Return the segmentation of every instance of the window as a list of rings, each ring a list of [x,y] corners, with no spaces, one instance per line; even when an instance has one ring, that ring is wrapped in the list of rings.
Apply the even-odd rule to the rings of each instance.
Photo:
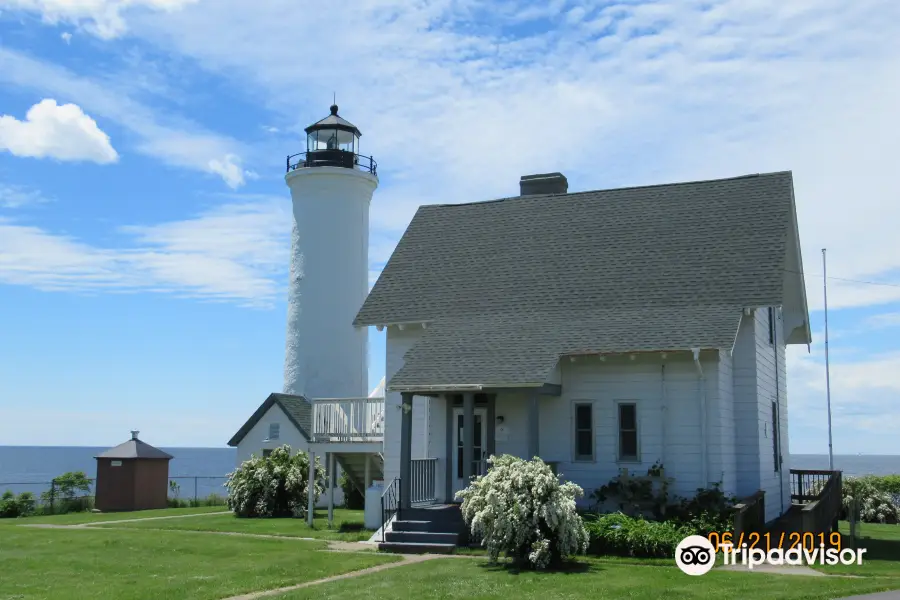
[[[620,461],[634,461],[638,460],[638,438],[637,425],[636,404],[632,403],[618,403],[619,456],[618,457]]]
[[[268,440],[278,440],[280,432],[280,423],[269,423],[269,429]]]
[[[266,458],[270,456],[272,452],[272,449],[264,449],[263,448],[262,453],[263,458]]]
[[[778,412],[778,407],[776,402],[772,400],[771,405],[772,417],[771,415],[772,427],[772,438],[773,452],[774,472],[780,472],[780,461],[779,436],[780,430]]]
[[[575,460],[584,460],[589,461],[594,459],[594,439],[592,410],[593,406],[589,403],[576,403],[574,406],[575,446]]]
[[[776,341],[776,313],[774,307],[768,307],[768,318],[769,340],[769,345],[774,345]]]

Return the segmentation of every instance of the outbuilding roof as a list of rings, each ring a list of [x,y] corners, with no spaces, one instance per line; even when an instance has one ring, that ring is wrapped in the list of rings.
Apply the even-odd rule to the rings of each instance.
[[[133,438],[119,445],[96,456],[95,458],[126,459],[172,459],[173,456],[140,440],[133,436]]]
[[[290,421],[299,431],[304,438],[309,442],[312,419],[312,411],[311,404],[305,397],[278,393],[272,393],[258,408],[248,420],[234,435],[228,442],[228,446],[237,446],[257,423],[274,405],[278,405],[287,416]]]
[[[802,272],[789,273],[789,254],[798,243],[791,171],[714,180],[574,193],[520,196],[478,203],[420,206],[353,323],[357,326],[428,322],[421,340],[406,354],[403,368],[388,382],[389,389],[431,385],[539,385],[562,355],[580,351],[601,353],[700,348],[732,348],[743,308],[803,304],[792,308],[803,315],[804,339],[809,339],[806,302],[785,294],[786,281],[797,278],[802,291]]]

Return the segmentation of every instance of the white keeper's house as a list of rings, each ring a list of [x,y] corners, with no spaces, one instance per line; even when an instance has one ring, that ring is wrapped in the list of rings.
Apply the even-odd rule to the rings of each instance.
[[[331,115],[307,128],[307,151],[287,158],[286,181],[291,190],[295,217],[285,367],[285,389],[257,412],[279,409],[305,432],[304,448],[324,458],[332,474],[340,467],[367,497],[367,522],[396,519],[395,511],[370,506],[380,483],[382,506],[405,508],[449,504],[470,479],[485,472],[489,455],[538,456],[589,494],[625,470],[640,473],[661,462],[673,493],[687,497],[718,482],[729,495],[763,497],[766,522],[790,511],[792,500],[810,500],[808,481],[793,481],[788,462],[788,405],[785,362],[786,345],[811,343],[792,174],[779,172],[713,180],[569,193],[567,180],[560,172],[521,177],[518,195],[495,200],[420,206],[371,291],[367,282],[369,205],[378,182],[376,161],[359,153],[360,132],[331,106]],[[367,397],[367,329],[387,330],[384,396]],[[266,433],[256,421],[238,432],[255,439]]]

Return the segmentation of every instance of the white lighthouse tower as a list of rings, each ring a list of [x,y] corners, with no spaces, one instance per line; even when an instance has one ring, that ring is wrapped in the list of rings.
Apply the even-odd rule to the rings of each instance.
[[[368,292],[368,238],[370,201],[378,183],[375,160],[359,154],[360,130],[338,115],[338,106],[331,105],[330,115],[306,128],[307,151],[287,158],[286,182],[291,192],[294,216],[283,393],[313,398],[344,398],[365,397],[368,391],[367,328],[355,328],[352,323]]]

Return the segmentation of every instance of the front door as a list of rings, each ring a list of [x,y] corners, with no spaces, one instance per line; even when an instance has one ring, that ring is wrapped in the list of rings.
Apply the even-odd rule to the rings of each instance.
[[[474,431],[473,460],[472,472],[474,476],[480,476],[484,474],[486,468],[487,412],[485,408],[474,408]],[[453,445],[454,450],[453,459],[453,495],[456,491],[466,488],[469,483],[464,480],[463,457],[463,444],[465,439],[463,431],[464,414],[463,409],[458,408],[454,410],[453,422],[455,423]]]

